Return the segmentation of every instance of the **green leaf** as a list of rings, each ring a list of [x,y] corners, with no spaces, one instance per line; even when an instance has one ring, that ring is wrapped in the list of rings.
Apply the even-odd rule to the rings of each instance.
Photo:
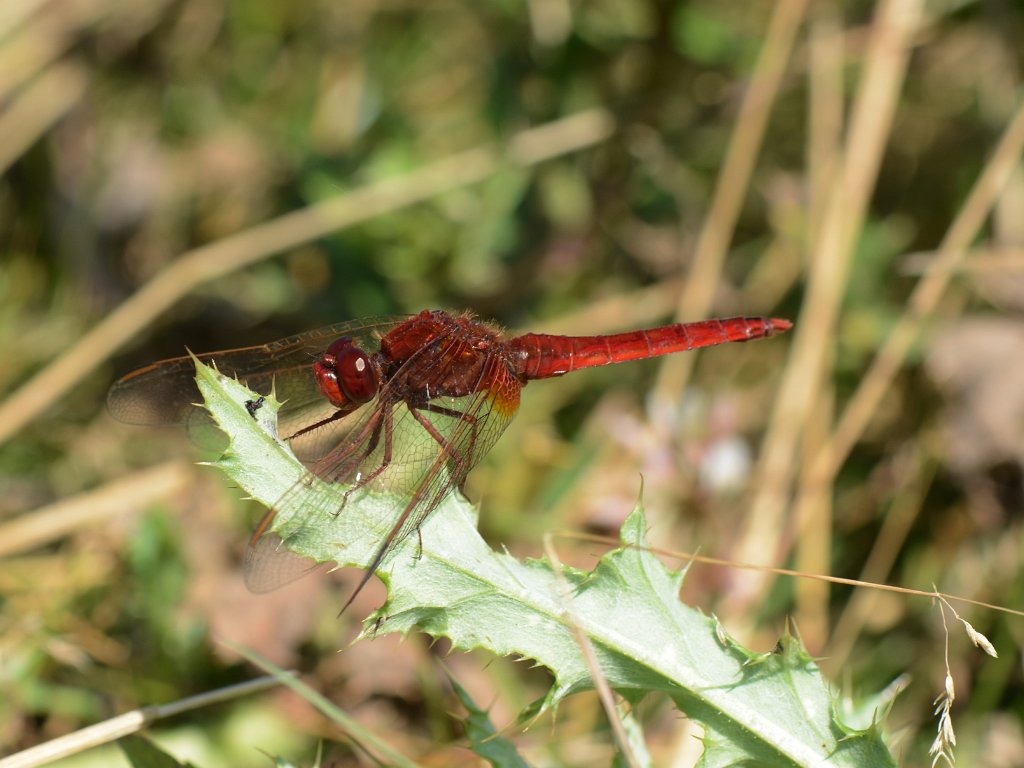
[[[470,739],[473,752],[490,762],[494,768],[528,768],[528,764],[520,757],[513,744],[506,739],[499,737],[485,710],[479,708],[465,689],[451,678],[454,691],[469,714],[465,722],[467,735]]]
[[[137,735],[129,735],[117,741],[118,745],[122,750],[133,768],[192,768],[192,764],[180,762],[160,749],[157,745],[148,739]]]
[[[610,686],[633,702],[650,692],[663,691],[690,717],[706,728],[704,766],[763,764],[777,766],[895,766],[875,725],[860,730],[838,720],[836,702],[815,664],[795,639],[786,635],[772,653],[756,654],[727,639],[716,620],[678,601],[683,573],[669,571],[645,547],[646,523],[640,507],[628,516],[622,528],[622,547],[605,555],[591,573],[565,568],[564,577],[572,587],[574,619],[592,641],[599,666]],[[577,644],[558,580],[546,561],[522,561],[490,549],[476,531],[476,510],[455,492],[447,497],[421,527],[422,553],[417,557],[416,536],[400,544],[379,571],[389,588],[388,601],[365,621],[364,633],[409,632],[416,628],[434,637],[447,637],[458,650],[483,649],[497,655],[533,659],[550,669],[555,679],[548,695],[529,712],[535,714],[557,705],[567,695],[593,687],[589,670]],[[255,498],[270,506],[304,477],[302,490],[319,509],[325,501],[340,504],[344,489],[312,478],[272,433],[278,404],[270,397],[253,420],[243,405],[254,396],[239,384],[199,366],[197,380],[212,416],[231,439],[228,451],[216,465]],[[287,544],[294,552],[318,561],[365,567],[404,505],[401,498],[368,493],[341,513],[307,525]],[[282,517],[274,526],[285,537],[296,530],[298,521]]]
[[[651,768],[654,764],[647,748],[642,725],[636,716],[633,709],[620,704],[618,707],[618,711],[626,738],[629,744],[633,759],[637,768]],[[630,766],[623,753],[619,752],[615,756],[613,763],[613,768],[626,768]]]
[[[389,765],[401,768],[416,768],[416,764],[397,751],[385,740],[379,738],[323,695],[314,690],[294,676],[253,651],[233,643],[224,643],[256,666],[271,674],[283,685],[289,688],[341,728],[353,742],[369,753],[378,755],[387,760]]]

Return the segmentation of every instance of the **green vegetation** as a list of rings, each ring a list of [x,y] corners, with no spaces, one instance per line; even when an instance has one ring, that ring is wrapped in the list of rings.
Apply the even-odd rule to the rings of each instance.
[[[1013,4],[885,2],[852,4],[533,0],[491,3],[138,1],[4,0],[0,16],[0,756],[124,713],[245,681],[262,674],[234,645],[290,669],[364,730],[412,762],[467,766],[491,749],[500,765],[611,765],[618,727],[653,765],[681,764],[699,751],[699,729],[666,697],[614,701],[621,719],[609,718],[593,691],[578,692],[525,727],[520,717],[552,689],[551,672],[412,632],[401,642],[383,622],[352,643],[386,594],[376,579],[341,618],[337,613],[361,572],[318,573],[262,596],[244,590],[240,558],[262,508],[201,461],[218,459],[177,428],[117,425],[102,405],[113,378],[159,357],[260,343],[349,318],[433,308],[469,309],[513,329],[593,334],[715,315],[763,314],[794,319],[794,331],[780,338],[529,384],[516,419],[466,485],[486,541],[519,561],[543,555],[543,534],[557,530],[618,536],[642,493],[647,542],[656,547],[942,592],[1019,609],[1024,488],[1024,351],[1019,159],[1023,14]],[[727,645],[769,660],[814,658],[841,705],[834,722],[878,725],[900,765],[926,766],[946,697],[960,765],[1024,764],[1019,617],[952,603],[1001,655],[990,659],[934,600],[693,562],[677,610],[714,614]],[[180,762],[197,766],[281,764],[355,764],[364,738],[282,689],[194,709],[153,723],[145,733]],[[558,535],[553,546],[574,575],[637,552]],[[81,752],[66,765],[128,764],[110,747]],[[151,744],[132,741],[125,749],[160,764]],[[737,742],[716,728],[705,737],[723,751]],[[687,560],[660,558],[674,572]]]

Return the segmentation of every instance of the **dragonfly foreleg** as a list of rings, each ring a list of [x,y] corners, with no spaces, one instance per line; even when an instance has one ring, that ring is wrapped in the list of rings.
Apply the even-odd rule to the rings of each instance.
[[[339,409],[327,417],[305,427],[284,438],[285,441],[290,441],[334,422],[348,414],[348,412]],[[263,395],[259,399],[260,401],[264,400]],[[247,405],[247,409],[250,407]]]
[[[430,410],[468,423],[470,432],[466,454],[464,459],[465,465],[465,470],[458,482],[457,487],[461,494],[465,492],[464,486],[469,470],[475,463],[474,456],[478,433],[478,418],[470,413],[432,404]]]
[[[372,455],[380,441],[383,432],[383,452],[380,465],[366,475],[357,475],[355,482],[352,487],[345,492],[343,499],[342,508],[347,504],[349,496],[355,491],[366,486],[388,468],[392,460],[393,436],[393,408],[385,406],[382,419],[379,415],[375,418],[374,430],[359,462],[360,464]]]
[[[473,451],[476,446],[476,417],[465,412],[432,405],[421,409],[410,409],[417,420],[440,447],[442,452],[447,455],[455,466],[453,476],[457,478],[460,490],[469,470],[473,465]],[[460,456],[458,447],[438,431],[431,421],[421,413],[421,411],[426,411],[432,414],[438,414],[462,421],[469,425],[469,439],[465,456]]]
[[[458,487],[461,493],[469,469],[475,464],[473,459],[477,438],[478,421],[477,417],[467,412],[457,410],[434,404],[420,409],[433,413],[437,413],[464,422],[469,425],[469,435],[467,449],[464,456],[460,456],[456,447],[440,433],[428,419],[414,410],[414,415],[421,424],[448,455],[456,466],[455,475],[458,479]]]
[[[374,412],[362,427],[358,434],[352,436],[345,446],[326,456],[310,468],[311,474],[328,482],[346,482],[351,474],[376,448],[380,438],[382,423],[382,415],[380,410]],[[353,487],[345,492],[341,505],[334,515],[340,514],[346,505],[351,492],[364,485],[367,479],[357,477]],[[390,439],[385,447],[387,460],[390,461]],[[385,420],[389,422],[391,409],[385,409]],[[353,462],[353,456],[361,449],[362,453],[357,460]],[[316,426],[295,433],[303,434]],[[337,417],[320,422],[321,425]],[[368,447],[362,449],[365,440]],[[380,473],[375,471],[372,476]],[[390,435],[390,428],[386,432]]]

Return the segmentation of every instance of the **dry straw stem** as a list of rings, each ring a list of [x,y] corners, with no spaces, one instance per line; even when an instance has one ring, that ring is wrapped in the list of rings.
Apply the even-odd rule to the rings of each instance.
[[[9,166],[80,100],[88,85],[88,71],[77,61],[58,61],[71,45],[78,33],[111,11],[108,0],[74,0],[48,3],[43,0],[5,0],[0,6],[0,103],[0,137],[0,174],[4,173]]]
[[[279,685],[280,681],[271,676],[265,676],[251,681],[222,688],[187,698],[165,705],[157,705],[141,708],[60,737],[0,760],[0,768],[34,768],[116,740],[137,732],[157,721],[188,711],[197,709],[267,689]]]
[[[808,212],[809,233],[808,241],[813,245],[808,257],[814,253],[821,237],[830,192],[836,185],[842,157],[843,101],[843,82],[846,35],[839,23],[835,6],[831,3],[818,5],[811,25],[808,52],[809,61],[808,76],[809,96],[807,161],[808,169]]]
[[[1024,610],[1019,610],[974,599],[931,590],[922,590],[823,574],[808,573],[796,570],[724,558],[720,558],[658,547],[627,545],[634,548],[683,561],[763,573],[817,580],[829,583],[895,593],[918,597],[937,598],[987,609],[1010,615],[1024,618]],[[606,536],[564,530],[551,532],[551,537],[598,543],[612,547],[623,547],[622,541]]]
[[[44,6],[48,0],[7,0],[0,5],[0,39],[8,37],[14,28],[18,26]]]
[[[634,328],[654,324],[672,311],[683,283],[682,278],[664,280],[642,288],[598,299],[577,310],[565,313],[555,318],[529,328],[522,328],[519,332],[538,332],[573,335],[589,334],[623,328]]]
[[[806,11],[807,0],[781,0],[775,7],[758,60],[736,118],[736,124],[715,189],[712,201],[703,223],[684,288],[680,295],[676,313],[679,320],[703,317],[709,313],[741,207],[765,133],[769,115],[778,93],[797,33]],[[655,400],[675,402],[685,387],[695,360],[693,355],[668,356],[661,367],[654,391]]]
[[[66,47],[58,35],[54,34],[47,24],[35,19],[32,23],[10,35],[0,49],[0,100],[5,102],[44,70],[55,63],[63,53]]]
[[[0,174],[4,173],[19,156],[26,151],[55,123],[77,103],[86,89],[87,79],[83,70],[75,64],[59,64],[50,68],[19,93],[10,105],[0,113],[0,136],[5,137],[0,144]]]
[[[887,513],[870,552],[860,572],[859,580],[870,583],[880,583],[888,580],[895,562],[921,510],[937,469],[937,462],[930,456],[923,456],[916,444],[907,451],[909,455],[898,457],[897,470],[901,478],[908,478],[902,484]],[[865,623],[876,613],[880,602],[876,591],[857,591],[845,606],[837,621],[828,648],[828,655],[821,664],[835,673],[843,668]]]
[[[801,534],[795,542],[796,548],[794,566],[801,571],[811,573],[826,573],[832,569],[832,501],[829,487],[818,487],[817,495],[807,497],[807,504],[796,508],[793,514]],[[803,579],[794,585],[795,619],[806,647],[814,654],[824,648],[830,633],[832,618],[830,608],[830,589],[827,583]],[[830,435],[830,426],[834,420],[835,399],[832,387],[824,387],[808,419],[800,455],[800,481],[802,481],[816,454],[824,446]]]
[[[922,275],[936,270],[949,269],[960,274],[981,275],[993,274],[1000,275],[1015,272],[1024,272],[1024,249],[1014,248],[974,248],[963,254],[963,258],[959,263],[948,265],[941,265],[939,251],[925,251],[908,254],[904,259],[901,270],[905,275]]]
[[[56,540],[76,530],[122,514],[143,508],[152,501],[164,498],[187,488],[193,474],[190,466],[183,462],[171,461],[139,472],[96,489],[27,514],[0,526],[0,558],[33,549]]]
[[[68,49],[81,31],[117,10],[112,0],[58,0],[54,2],[19,2],[15,0],[4,0],[0,5],[0,40],[4,41],[0,48],[0,102],[9,99],[13,93],[55,63]]]
[[[104,360],[155,321],[165,311],[195,288],[280,252],[341,229],[423,201],[449,191],[487,179],[508,163],[529,166],[591,146],[607,139],[615,128],[611,116],[602,109],[593,109],[520,133],[513,138],[504,152],[492,147],[476,148],[430,164],[401,177],[372,184],[282,216],[223,239],[184,253],[84,335],[77,343],[0,404],[0,444],[6,440],[73,387]]]
[[[994,152],[940,245],[936,260],[916,287],[909,300],[907,309],[900,318],[883,347],[876,356],[846,408],[835,431],[830,450],[822,452],[815,466],[815,481],[830,482],[865,429],[926,322],[934,312],[948,285],[1012,175],[1024,150],[1024,103],[1022,103],[1008,126]]]
[[[836,186],[842,158],[843,83],[844,52],[846,40],[833,3],[817,5],[811,29],[808,51],[809,60],[808,169],[808,206],[807,217],[809,254],[816,253],[821,242],[830,189]],[[828,488],[821,488],[819,496],[813,499],[814,517],[810,517],[811,505],[796,509],[795,515],[803,534],[796,541],[796,567],[802,571],[824,573],[830,571],[832,560],[832,531],[831,498]],[[799,581],[795,587],[796,617],[809,649],[821,648],[828,635],[830,620],[828,584],[814,581]],[[828,439],[834,416],[834,387],[823,384],[821,395],[808,414],[808,423],[803,435],[801,472],[805,472]]]
[[[544,536],[544,548],[561,591],[564,605],[564,620],[572,630],[579,648],[588,668],[596,690],[607,717],[622,757],[631,768],[641,768],[631,748],[613,693],[602,671],[590,638],[580,626],[572,607],[572,591],[564,576],[563,567],[553,543],[553,536],[547,532]]]
[[[832,189],[821,227],[821,240],[810,266],[807,290],[793,341],[791,356],[786,368],[761,455],[756,495],[750,508],[748,528],[737,549],[737,559],[761,563],[776,559],[785,524],[788,494],[794,478],[798,443],[812,406],[821,395],[829,353],[834,343],[837,319],[857,237],[861,229],[893,119],[921,9],[921,0],[888,0],[880,4],[866,54],[863,76],[853,104],[850,130],[839,181]],[[764,578],[752,579],[734,593],[735,599],[744,603],[753,600],[766,583]]]
[[[943,240],[934,264],[928,269],[912,294],[907,307],[884,345],[875,358],[847,406],[831,438],[816,453],[807,471],[803,473],[795,504],[800,538],[806,528],[828,511],[829,497],[826,493],[839,469],[872,417],[925,323],[934,312],[953,274],[959,269],[968,249],[1010,178],[1024,148],[1024,107],[1022,103]],[[917,506],[908,501],[890,511],[862,573],[865,580],[876,581],[885,579],[917,513],[922,496]],[[834,634],[840,646],[829,651],[832,659],[842,659],[849,653],[863,620],[873,602],[866,596],[855,600],[844,614]]]
[[[69,46],[79,28],[93,23],[103,8],[96,0],[82,0],[52,4],[35,0],[6,0],[0,6],[0,107],[0,174],[4,173],[9,166],[80,100],[88,84],[88,72],[76,61],[56,62]]]

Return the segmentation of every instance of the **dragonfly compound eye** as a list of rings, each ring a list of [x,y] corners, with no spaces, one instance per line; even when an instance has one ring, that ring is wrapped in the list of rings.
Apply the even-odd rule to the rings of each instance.
[[[339,408],[367,402],[376,395],[379,385],[377,372],[368,355],[357,347],[349,337],[341,337],[332,343],[314,364],[314,372],[318,386],[322,393],[331,403]]]
[[[367,354],[355,346],[349,341],[347,345],[335,352],[335,370],[340,387],[351,403],[364,403],[369,401],[376,395],[379,384],[376,371]]]

